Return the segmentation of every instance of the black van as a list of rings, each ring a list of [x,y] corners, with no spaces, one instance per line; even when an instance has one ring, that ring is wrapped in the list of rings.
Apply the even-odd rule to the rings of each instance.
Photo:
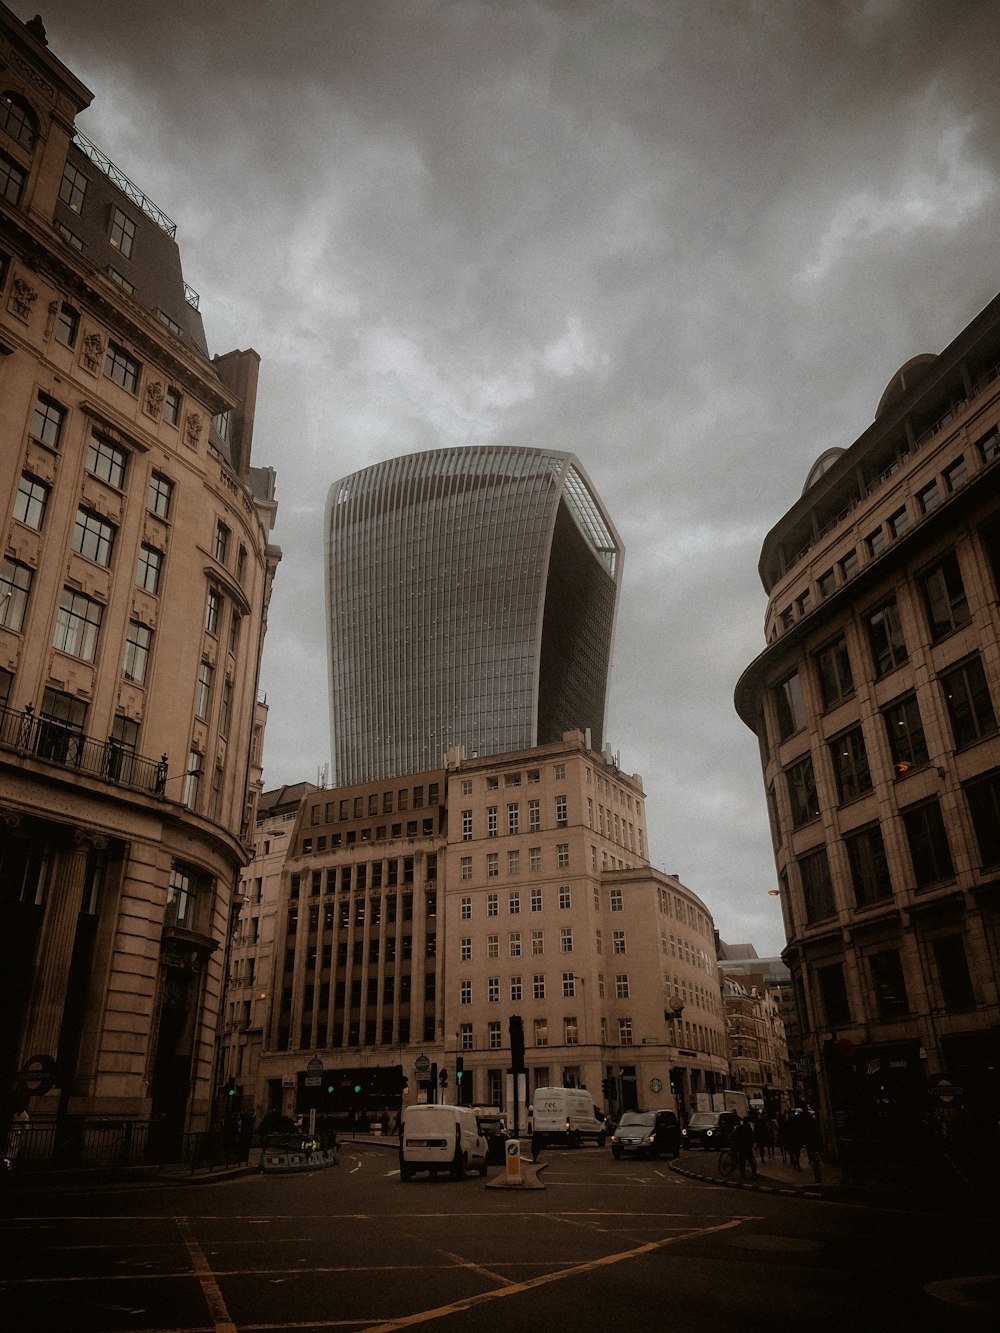
[[[624,1113],[611,1139],[612,1156],[617,1160],[624,1155],[679,1156],[681,1142],[681,1132],[676,1114],[670,1110],[630,1111]]]

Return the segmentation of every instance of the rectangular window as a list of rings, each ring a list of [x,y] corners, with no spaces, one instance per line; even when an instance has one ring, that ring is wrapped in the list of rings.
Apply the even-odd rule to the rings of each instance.
[[[613,948],[613,953],[617,955],[623,955],[627,952],[626,945],[626,932],[623,930],[615,930],[612,932]]]
[[[152,594],[158,594],[160,580],[163,564],[163,553],[147,544],[142,544],[138,555],[136,573],[136,583],[138,587]]]
[[[55,649],[89,662],[95,658],[103,611],[101,604],[82,594],[66,588],[63,592],[57,617],[53,645]]]
[[[628,974],[616,974],[615,981],[615,995],[617,999],[625,999],[629,998],[629,981]]]
[[[618,1043],[621,1045],[633,1045],[633,1038],[632,1021],[628,1018],[619,1018],[618,1023]]]
[[[500,1021],[490,1021],[488,1024],[488,1045],[489,1049],[496,1050],[502,1049],[502,1029]]]
[[[881,1019],[890,1020],[906,1016],[909,1012],[908,998],[899,954],[895,949],[870,955],[869,962],[878,1013]]]
[[[560,930],[560,940],[561,952],[566,953],[573,952],[574,945],[573,938],[573,931],[571,927],[562,927]]]
[[[838,963],[817,968],[816,972],[827,1025],[832,1028],[849,1025],[851,1021],[851,1012],[844,978],[842,965]]]
[[[137,394],[141,370],[140,363],[115,342],[108,342],[104,372],[107,377],[133,395]]]
[[[897,775],[905,773],[910,767],[928,762],[928,753],[916,695],[911,693],[885,708],[882,714],[890,750]]]
[[[508,867],[507,871],[508,875],[518,875],[520,872],[520,852],[516,849],[509,849],[507,855],[508,863]]]
[[[558,763],[553,766],[553,777],[556,781],[565,780],[566,772],[566,768],[564,763]]]
[[[887,538],[884,527],[880,526],[866,538],[866,545],[870,556],[874,558],[887,546]]]
[[[464,856],[460,858],[460,878],[465,881],[471,881],[473,876],[472,856]]]
[[[125,679],[141,686],[145,681],[152,639],[152,629],[138,621],[130,621],[126,635],[123,671]]]
[[[539,831],[541,826],[540,813],[540,801],[537,799],[532,799],[528,801],[528,811],[529,831],[534,832]]]
[[[977,654],[940,677],[957,749],[995,733],[998,728],[981,660]]]
[[[462,937],[460,941],[460,961],[470,961],[472,958],[472,941],[471,937]]]
[[[917,498],[920,509],[923,514],[930,513],[940,505],[943,498],[941,490],[936,479],[917,492]]]
[[[533,999],[538,1000],[545,1000],[545,983],[544,974],[533,974]]]
[[[14,518],[26,526],[38,531],[42,531],[50,488],[43,482],[38,480],[27,473],[22,473],[14,504]]]
[[[541,912],[543,909],[543,890],[537,886],[530,889],[530,912]]]
[[[892,897],[892,886],[880,826],[875,823],[844,837],[844,842],[848,855],[856,904],[860,908]]]
[[[460,901],[460,919],[465,920],[472,920],[472,901],[471,897],[463,896]]]
[[[922,889],[953,877],[954,871],[947,835],[939,803],[935,797],[920,804],[904,810],[902,816],[908,842],[916,887]]]
[[[522,951],[521,936],[520,932],[511,932],[509,935],[509,953],[511,957],[520,957]]]
[[[169,386],[166,390],[163,407],[163,419],[172,426],[177,426],[180,419],[182,397],[180,391],[173,386]]]
[[[775,687],[774,694],[780,739],[784,740],[805,726],[805,714],[799,674],[794,672]]]
[[[556,844],[556,864],[558,869],[564,869],[569,867],[570,861],[569,844],[563,843]]]
[[[69,347],[74,347],[79,327],[79,313],[75,308],[64,302],[60,307],[55,329],[55,337],[58,342]]]
[[[4,154],[0,153],[0,197],[15,205],[19,204],[26,176],[25,171]]]
[[[865,621],[876,675],[880,678],[907,661],[908,657],[897,601],[893,598],[866,616]]]
[[[205,630],[214,636],[218,633],[223,601],[221,592],[214,588],[209,588],[207,595],[205,619]]]
[[[566,795],[560,795],[555,797],[555,815],[557,827],[565,827],[568,823],[568,804]]]
[[[118,207],[113,207],[111,211],[108,239],[111,246],[115,248],[126,258],[131,258],[136,232],[136,223]]]
[[[22,627],[33,577],[32,568],[4,556],[0,561],[0,626],[19,632]]]
[[[898,538],[910,528],[911,522],[908,511],[905,506],[899,509],[889,516],[888,523],[889,529],[893,538]]]
[[[971,618],[958,561],[954,551],[948,551],[938,563],[919,577],[931,638],[936,641],[969,622]]]
[[[841,635],[826,645],[815,655],[815,660],[824,708],[828,710],[854,694],[854,683],[845,636]]]
[[[472,1001],[472,984],[471,980],[461,980],[460,985],[459,996],[461,1005],[471,1005]]]
[[[508,891],[508,914],[513,915],[519,914],[520,910],[520,895],[519,891]]]
[[[818,801],[812,759],[807,755],[784,772],[791,810],[793,828],[798,828],[819,816]]]
[[[487,877],[498,877],[499,873],[499,858],[498,853],[487,853],[486,861],[487,867]]]
[[[498,1003],[500,999],[500,981],[499,977],[488,977],[487,992],[488,1003]]]
[[[532,954],[538,956],[543,955],[544,951],[544,938],[542,930],[533,930],[531,933],[531,948]]]
[[[578,1026],[576,1016],[568,1016],[563,1019],[564,1033],[564,1045],[569,1046],[578,1044]]]
[[[992,462],[1000,453],[1000,428],[995,426],[975,443],[984,465]]]
[[[496,893],[489,893],[487,896],[487,917],[497,917],[499,914],[499,895]]]
[[[199,667],[195,698],[195,715],[202,719],[206,719],[209,711],[211,690],[213,675],[213,669],[210,663],[202,661]]]
[[[851,550],[842,558],[838,561],[842,581],[846,582],[858,572],[859,566],[859,562],[856,550]]]
[[[860,725],[832,740],[828,746],[836,780],[839,803],[845,803],[872,789],[872,781],[862,729]]]
[[[570,885],[559,885],[559,908],[562,910],[571,910],[572,906],[572,890]]]
[[[39,392],[34,406],[30,428],[32,437],[53,449],[59,449],[62,431],[66,416],[65,409],[53,399]]]
[[[115,526],[93,512],[81,508],[77,511],[72,540],[73,549],[81,555],[104,567],[110,567],[116,533]]]
[[[562,994],[564,998],[575,998],[575,987],[576,977],[574,973],[570,972],[562,972]]]
[[[513,1002],[520,1002],[523,997],[522,978],[519,976],[511,976],[509,989],[510,999]]]
[[[112,266],[108,266],[108,273],[111,278],[115,282],[127,292],[133,296],[135,291],[134,285],[129,279]]]
[[[533,1034],[535,1047],[546,1047],[548,1044],[547,1023],[546,1019],[536,1017],[533,1021]]]
[[[226,524],[218,520],[216,524],[213,551],[214,558],[221,564],[226,564],[231,536],[230,530]]]
[[[827,855],[825,847],[820,847],[800,857],[797,862],[802,890],[806,921],[810,924],[827,919],[835,914],[835,908]]]
[[[487,836],[492,838],[498,835],[497,823],[498,809],[495,805],[487,808]]]
[[[835,591],[836,585],[836,578],[833,570],[829,569],[820,575],[817,581],[817,584],[820,596],[824,599],[828,597]]]
[[[89,472],[119,490],[124,489],[127,465],[129,456],[124,449],[94,432],[89,443],[86,466]]]
[[[618,912],[623,911],[623,890],[620,888],[611,888],[609,891],[609,904],[611,912]]]
[[[190,928],[195,914],[196,898],[196,885],[193,877],[175,863],[172,868],[168,886],[165,922],[170,925]]]
[[[59,192],[59,199],[75,213],[80,214],[82,210],[88,184],[88,178],[77,168],[68,161],[65,166]]]
[[[975,833],[983,870],[1000,864],[1000,769],[968,784],[964,788]]]
[[[147,499],[147,508],[154,514],[164,519],[169,519],[174,485],[173,480],[155,471],[151,474]]]
[[[508,834],[515,835],[519,832],[519,807],[515,802],[507,805]]]

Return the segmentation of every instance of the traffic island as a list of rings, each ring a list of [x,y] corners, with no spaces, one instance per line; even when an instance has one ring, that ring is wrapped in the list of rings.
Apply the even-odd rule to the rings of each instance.
[[[298,1173],[323,1169],[339,1164],[339,1149],[335,1146],[328,1149],[309,1150],[300,1148],[265,1148],[261,1154],[260,1170],[265,1173]]]
[[[547,1164],[525,1159],[521,1156],[519,1139],[509,1139],[505,1145],[504,1171],[487,1181],[486,1189],[541,1190],[547,1188],[539,1179],[539,1174]]]

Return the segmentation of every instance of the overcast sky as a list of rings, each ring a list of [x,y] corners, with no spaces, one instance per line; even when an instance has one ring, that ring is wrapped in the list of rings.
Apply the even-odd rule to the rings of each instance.
[[[784,944],[756,740],[733,712],[734,683],[763,646],[764,595],[755,569],[764,535],[799,495],[812,462],[829,446],[850,444],[870,422],[886,382],[915,353],[940,351],[996,293],[1000,209],[995,2],[977,0],[218,0],[39,1],[51,49],[96,95],[79,126],[176,221],[186,279],[199,293],[212,352],[253,346],[262,358],[253,461],[277,469],[279,565],[262,674],[269,705],[265,785],[313,779],[329,759],[322,570],[324,496],[331,481],[372,462],[428,447],[500,441],[576,452],[621,532],[626,551],[607,730],[624,769],[644,776],[651,859],[704,898],[724,938],[773,954]],[[37,4],[15,0],[15,13],[29,19]]]

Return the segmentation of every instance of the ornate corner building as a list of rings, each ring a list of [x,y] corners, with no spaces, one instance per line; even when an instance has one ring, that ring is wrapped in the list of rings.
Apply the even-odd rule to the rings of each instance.
[[[832,1136],[897,1137],[930,1116],[970,1143],[990,1131],[1000,1094],[1000,967],[1000,610],[1000,296],[940,354],[915,357],[891,378],[871,426],[848,448],[828,451],[813,467],[801,497],[765,538],[758,568],[768,597],[765,650],[745,671],[736,690],[736,710],[759,740],[788,946],[802,1028],[802,1053]]]
[[[209,356],[196,295],[184,282],[173,222],[74,125],[92,95],[50,51],[39,20],[26,25],[0,5],[0,890],[6,924],[0,948],[0,1062],[10,1090],[30,1097],[32,1119],[99,1114],[149,1118],[174,1133],[204,1126],[210,1112],[216,1033],[235,889],[254,829],[263,719],[255,704],[267,605],[280,552],[268,542],[275,515],[273,471],[250,465],[258,358],[252,350]]]

